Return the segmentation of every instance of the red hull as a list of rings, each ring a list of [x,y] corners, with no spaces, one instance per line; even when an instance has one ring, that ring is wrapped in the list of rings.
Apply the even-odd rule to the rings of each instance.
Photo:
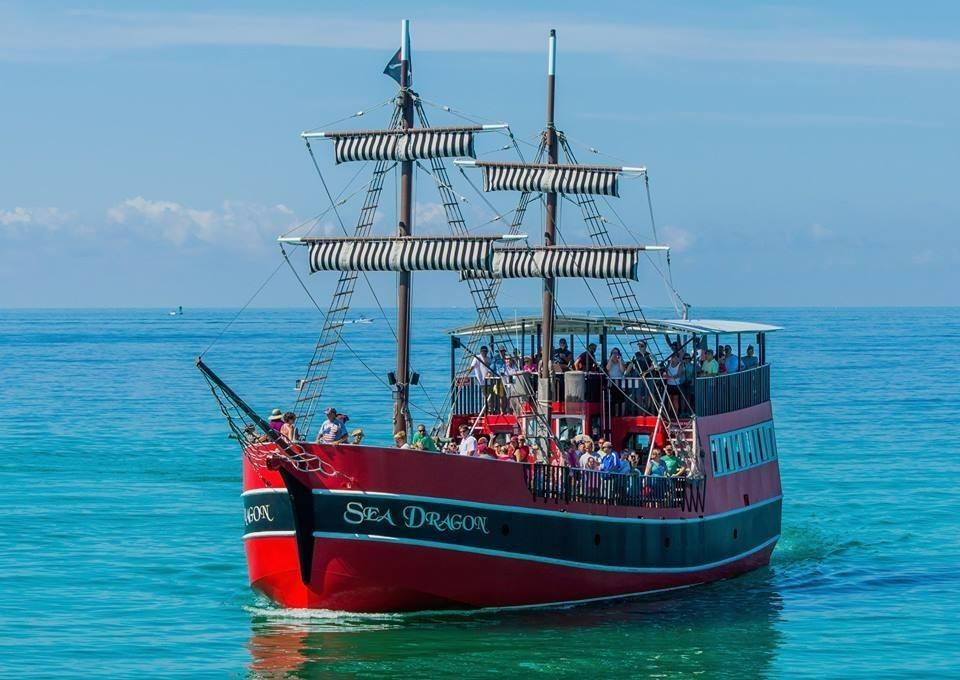
[[[301,582],[294,540],[282,538],[262,538],[248,542],[248,555],[262,576],[250,585],[282,606],[290,608],[311,608],[358,612],[393,612],[534,606],[610,599],[685,587],[733,577],[768,564],[774,545],[770,545],[744,558],[716,568],[685,574],[612,574],[607,572],[531,563],[526,561],[454,552],[439,549],[367,543],[353,540],[326,540],[317,542],[314,569],[323,579],[308,587]]]
[[[309,450],[329,462],[339,475],[287,471],[287,480],[306,494],[311,522],[305,531],[302,518],[297,541],[291,501],[280,474],[245,464],[246,548],[251,586],[282,606],[365,612],[387,612],[543,605],[621,597],[683,587],[732,577],[768,564],[780,532],[780,481],[776,459],[736,474],[715,475],[706,457],[707,503],[697,510],[555,502],[532,498],[519,464],[372,447],[329,447],[310,445]],[[404,526],[402,515],[413,506],[484,516],[483,535],[424,528],[417,533]],[[702,421],[700,447],[709,450],[709,431],[722,432],[770,419],[769,404],[754,410]],[[363,518],[357,509],[366,507],[374,515]]]

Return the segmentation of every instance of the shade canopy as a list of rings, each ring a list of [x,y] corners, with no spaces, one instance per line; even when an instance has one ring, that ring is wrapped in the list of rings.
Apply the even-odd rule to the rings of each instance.
[[[782,330],[781,327],[753,322],[720,320],[677,320],[647,319],[634,322],[624,320],[618,317],[596,317],[572,315],[556,316],[554,329],[555,335],[598,333],[605,328],[607,335],[635,335],[648,336],[658,334],[696,334],[701,335],[739,333],[767,333]],[[483,336],[522,333],[532,333],[542,322],[542,317],[535,315],[506,320],[502,323],[475,324],[452,329],[447,333],[458,336],[478,335]]]
[[[302,239],[309,247],[310,273],[321,271],[459,271],[476,269],[485,270],[490,264],[493,242],[502,237],[411,236],[407,237],[365,237],[318,239]]]
[[[637,280],[638,253],[642,247],[532,247],[524,248],[494,249],[489,270],[471,270],[462,273],[462,278],[614,278]]]
[[[305,137],[322,137],[334,140],[335,159],[337,163],[374,160],[403,161],[448,157],[475,157],[474,144],[474,133],[501,126],[478,126],[471,126],[345,131],[314,133],[304,133]]]
[[[614,167],[596,166],[476,162],[476,166],[482,168],[484,177],[483,191],[528,191],[571,194],[584,194],[618,196],[618,178],[621,168]]]

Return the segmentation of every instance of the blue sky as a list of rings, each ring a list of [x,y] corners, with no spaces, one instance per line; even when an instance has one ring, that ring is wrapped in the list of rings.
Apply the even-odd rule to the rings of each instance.
[[[659,239],[673,246],[673,279],[686,299],[696,305],[953,305],[960,285],[960,211],[954,187],[960,148],[960,5],[953,3],[593,3],[508,3],[491,0],[479,12],[437,3],[410,3],[402,13],[389,3],[214,3],[0,3],[0,250],[0,307],[242,305],[279,262],[274,237],[322,212],[328,205],[298,133],[386,101],[395,88],[380,72],[398,44],[400,18],[412,19],[415,86],[424,98],[491,122],[508,121],[519,139],[533,141],[542,125],[546,33],[558,29],[558,125],[576,142],[581,161],[616,162],[587,148],[649,168]],[[601,206],[614,224],[621,217],[640,241],[653,242],[641,184],[625,181],[613,211]],[[448,276],[423,276],[415,293],[417,305],[470,304]],[[288,271],[279,271],[255,304],[295,306],[309,304]],[[416,185],[420,233],[444,231],[428,176]],[[348,183],[356,169],[333,166],[330,146],[317,142],[324,174],[336,192]],[[493,213],[469,185],[460,182],[471,226],[488,222]],[[650,270],[641,284],[643,302],[660,306],[667,300],[660,278]],[[508,307],[535,304],[537,292],[530,283],[507,286]],[[569,242],[586,241],[582,225],[568,205],[561,228]],[[394,198],[386,191],[377,230],[385,234],[394,219]],[[382,127],[389,113],[382,107],[345,126]],[[560,289],[572,307],[590,300],[580,283]],[[374,277],[385,305],[391,301],[392,281],[386,276]],[[530,210],[524,227],[533,236],[540,234],[540,210]],[[479,141],[480,152],[494,152],[504,139],[494,133]],[[333,284],[317,275],[310,283],[321,299]],[[459,119],[429,107],[434,123],[451,124]],[[510,210],[510,196],[490,197],[498,211]],[[356,220],[356,201],[342,209],[346,222]],[[629,236],[615,225],[614,238],[629,242]],[[331,230],[330,215],[316,227]]]

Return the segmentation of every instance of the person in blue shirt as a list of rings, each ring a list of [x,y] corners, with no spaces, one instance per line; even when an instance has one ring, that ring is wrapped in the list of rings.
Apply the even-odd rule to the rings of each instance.
[[[491,366],[494,372],[498,375],[502,375],[506,364],[507,351],[506,348],[501,347],[498,351],[497,355],[492,362]]]
[[[740,362],[743,369],[746,370],[757,367],[759,363],[758,359],[754,354],[754,347],[749,344],[746,350],[746,355],[742,357]]]
[[[346,426],[343,421],[338,418],[338,414],[335,408],[329,407],[326,411],[327,420],[322,423],[319,429],[316,441],[323,444],[341,444],[347,441],[348,437]]]
[[[601,454],[600,469],[605,472],[615,472],[619,471],[619,456],[609,441],[605,441],[601,448]]]
[[[732,354],[732,349],[730,345],[726,345],[724,348],[725,356],[724,358],[725,372],[729,374],[739,371],[739,356]]]

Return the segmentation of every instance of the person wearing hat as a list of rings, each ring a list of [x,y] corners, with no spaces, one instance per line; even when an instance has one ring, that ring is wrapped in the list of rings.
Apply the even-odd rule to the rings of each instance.
[[[278,408],[274,408],[269,416],[268,421],[270,428],[279,433],[281,430],[283,423],[283,412]]]
[[[395,447],[402,449],[410,449],[411,447],[407,440],[407,435],[405,431],[401,430],[394,434]]]
[[[328,407],[325,412],[327,419],[321,425],[319,429],[316,441],[318,443],[335,445],[345,443],[348,437],[345,425],[343,421],[337,418],[337,410],[332,407]]]
[[[356,427],[351,434],[352,438],[351,445],[360,445],[364,437],[364,433],[362,429]]]

